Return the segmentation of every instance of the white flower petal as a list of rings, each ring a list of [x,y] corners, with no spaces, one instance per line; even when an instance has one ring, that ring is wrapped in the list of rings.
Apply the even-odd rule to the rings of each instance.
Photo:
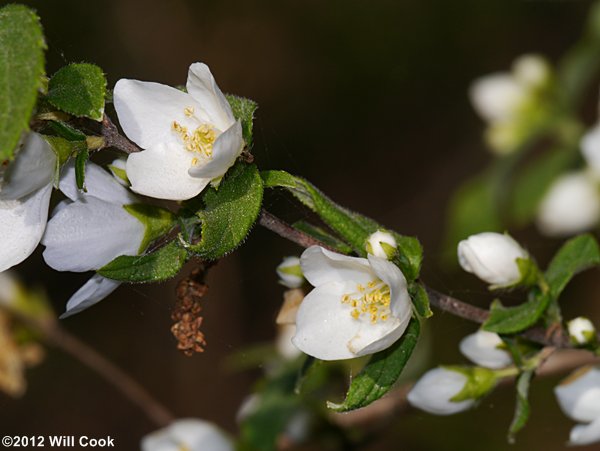
[[[47,218],[50,198],[52,189],[50,184],[19,200],[0,201],[0,272],[5,270],[23,261],[35,250],[44,232]]]
[[[590,229],[597,225],[600,220],[600,196],[597,185],[591,177],[584,172],[576,172],[563,175],[552,184],[539,206],[536,221],[538,227],[543,234],[550,236],[567,236],[576,234]]]
[[[63,208],[49,220],[42,242],[46,247],[43,255],[47,264],[57,270],[79,272],[98,269],[105,265],[120,255],[137,255],[145,232],[143,224],[128,213],[122,206],[109,203],[94,197],[88,197],[83,201],[73,203]]]
[[[211,180],[223,176],[227,171],[235,162],[242,150],[244,145],[241,126],[240,122],[236,122],[216,139],[212,152],[212,157],[204,163],[201,163],[196,166],[190,166],[188,172],[190,176]]]
[[[230,105],[216,83],[214,78],[207,65],[202,63],[194,63],[189,67],[187,83],[186,87],[189,94],[195,99],[206,116],[208,122],[214,125],[221,131],[227,130],[235,121]]]
[[[293,323],[279,326],[275,342],[275,346],[277,351],[280,355],[286,359],[291,360],[297,358],[302,352],[293,344],[292,339],[296,332],[296,327]]]
[[[76,183],[74,162],[70,162],[63,168],[59,185],[59,189],[72,201],[82,200],[89,196],[92,196],[110,203],[121,205],[126,205],[139,202],[138,198],[126,188],[119,183],[112,175],[99,166],[91,162],[86,163],[85,177],[85,181],[87,192],[82,192],[78,190]]]
[[[68,301],[66,307],[66,311],[59,317],[63,319],[80,312],[103,300],[121,285],[120,281],[105,278],[95,273],[78,291],[74,293]]]
[[[387,321],[382,321],[372,324],[368,318],[354,319],[351,315],[351,307],[347,304],[342,303],[343,294],[354,291],[357,285],[352,282],[345,283],[331,282],[317,287],[310,292],[304,299],[298,311],[296,319],[297,331],[292,341],[300,350],[307,354],[322,360],[337,360],[354,358],[358,356],[373,353],[388,347],[400,337],[407,326],[398,319],[391,316]]]
[[[513,76],[507,73],[496,73],[481,78],[475,81],[472,85],[469,92],[470,98],[473,105],[478,114],[484,119],[488,121],[501,121],[509,119],[514,113],[519,104],[522,100],[526,91],[525,87],[517,82]]]
[[[199,194],[210,181],[210,179],[191,177],[188,173],[194,155],[178,144],[169,144],[159,143],[142,152],[130,154],[127,161],[127,175],[132,185],[130,189],[141,194],[155,198],[173,200],[187,200]]]
[[[570,444],[579,445],[586,445],[598,442],[600,441],[600,416],[590,423],[583,425],[577,425],[573,427],[570,433]]]
[[[467,377],[461,373],[443,368],[436,368],[427,372],[415,385],[409,393],[407,398],[410,404],[418,408],[437,415],[448,415],[460,412],[471,408],[475,402],[472,398],[458,402],[454,402],[450,400],[462,390],[467,381]]]
[[[390,310],[393,316],[397,317],[407,325],[412,313],[412,303],[408,292],[406,279],[400,269],[394,264],[386,259],[377,257],[369,254],[368,259],[372,269],[378,278],[384,282],[390,289]]]
[[[171,128],[174,121],[193,130],[198,126],[194,119],[186,116],[184,110],[190,107],[197,111],[202,107],[188,94],[172,87],[157,83],[126,79],[121,79],[116,84],[114,90],[114,104],[121,126],[127,137],[144,149],[154,146],[159,143],[181,143],[180,138]]]
[[[351,257],[329,251],[319,246],[311,246],[303,252],[300,262],[305,278],[314,286],[319,286],[331,282],[343,282],[352,281],[356,284],[366,284],[376,277],[370,267],[368,260],[363,258]],[[355,287],[350,291],[355,291]]]
[[[477,365],[492,369],[497,369],[506,367],[512,364],[512,359],[509,352],[498,348],[503,343],[500,337],[495,333],[479,330],[478,332],[469,335],[462,339],[459,346],[461,353]]]
[[[181,419],[164,428],[147,435],[141,440],[141,451],[180,451],[184,449],[192,451],[234,451],[234,446],[232,442],[221,430],[211,423],[196,419]]]
[[[555,387],[554,391],[560,406],[564,413],[575,421],[586,422],[592,421],[600,417],[600,369],[596,368],[583,368],[575,372],[559,385]]]
[[[30,194],[39,189],[52,182],[56,168],[56,155],[45,140],[38,134],[33,132],[28,134],[23,146],[7,169],[4,175],[4,182],[0,194],[0,198],[8,200],[15,200]]]

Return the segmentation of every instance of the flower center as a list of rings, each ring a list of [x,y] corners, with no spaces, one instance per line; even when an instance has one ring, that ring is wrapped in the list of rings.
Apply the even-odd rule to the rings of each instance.
[[[388,320],[390,315],[390,290],[388,286],[380,280],[376,279],[368,283],[366,287],[361,284],[357,284],[356,292],[344,294],[341,299],[341,302],[352,307],[350,314],[353,318],[357,320],[364,316],[370,318],[370,322],[374,324],[381,320],[383,322]]]
[[[210,125],[202,122],[195,116],[193,107],[185,107],[184,112],[185,116],[195,119],[200,125],[190,132],[187,127],[183,126],[178,121],[173,121],[172,125],[172,129],[182,140],[187,151],[198,153],[200,157],[193,158],[192,165],[197,165],[200,159],[208,159],[212,158],[213,146],[216,139],[216,130]]]

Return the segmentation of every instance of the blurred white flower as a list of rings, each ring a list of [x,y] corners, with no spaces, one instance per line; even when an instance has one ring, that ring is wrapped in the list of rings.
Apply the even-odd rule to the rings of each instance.
[[[348,359],[377,352],[387,348],[399,339],[404,332],[411,318],[412,306],[408,292],[406,280],[399,268],[389,261],[371,255],[366,259],[346,256],[332,252],[317,246],[312,246],[302,253],[301,264],[305,278],[315,287],[304,299],[298,310],[296,319],[297,331],[292,342],[305,353],[323,360],[335,360]]]
[[[393,235],[388,232],[382,231],[380,230],[370,235],[367,241],[366,248],[367,253],[371,254],[377,257],[385,259],[391,259],[395,253],[397,248],[397,244]]]
[[[583,445],[600,441],[600,370],[596,367],[587,367],[575,371],[554,389],[558,402],[563,412],[575,421],[586,424],[577,425],[571,430],[570,439],[571,443]]]
[[[56,158],[55,154],[47,142],[38,133],[28,133],[23,146],[14,159],[3,172],[0,166],[0,248],[0,272],[10,268],[26,259],[35,249],[40,241],[46,225],[49,203],[52,190],[52,183],[56,167]]]
[[[460,265],[465,271],[472,273],[485,282],[497,286],[508,286],[517,283],[522,279],[516,259],[529,259],[528,253],[509,235],[492,232],[485,232],[480,234],[472,235],[458,244],[458,257]]]
[[[407,397],[410,404],[418,408],[437,415],[451,415],[471,408],[475,403],[475,399],[469,399],[456,402],[450,400],[462,391],[468,381],[467,376],[461,372],[441,367],[439,367],[429,371],[423,375],[410,391]]]
[[[498,369],[503,368],[512,364],[512,359],[510,353],[500,347],[503,343],[500,337],[495,333],[480,330],[475,333],[467,336],[462,339],[459,346],[461,353],[477,365],[492,369]]]
[[[114,91],[114,104],[121,126],[127,136],[145,151],[130,154],[125,168],[133,191],[155,198],[175,200],[186,200],[199,194],[211,181],[220,179],[233,164],[242,151],[243,143],[241,124],[235,120],[231,107],[217,85],[208,67],[201,63],[194,63],[189,68],[186,92],[158,83],[121,79],[116,83]]]
[[[489,123],[487,138],[493,150],[499,153],[505,153],[515,149],[523,133],[523,124],[527,124],[527,116],[531,114],[530,106],[534,101],[540,88],[546,84],[550,77],[550,69],[546,61],[538,55],[523,55],[513,62],[512,72],[501,72],[488,75],[475,80],[471,86],[469,93],[472,104],[479,115]]]
[[[289,288],[299,288],[304,282],[304,278],[300,264],[300,259],[294,256],[284,257],[282,262],[277,266],[276,271],[279,277],[279,283]]]
[[[578,317],[568,321],[567,326],[570,338],[575,344],[580,345],[584,345],[596,341],[596,330],[594,325],[588,318],[584,317]]]
[[[199,419],[181,419],[174,422],[170,425],[164,428],[151,433],[142,438],[141,443],[141,451],[234,451],[235,447],[232,441],[226,434],[213,424]]]
[[[588,230],[596,226],[600,218],[600,195],[596,181],[586,171],[568,173],[561,176],[553,183],[539,205],[536,222],[540,231],[547,236],[570,236]]]
[[[291,324],[284,325],[279,325],[277,335],[275,342],[276,350],[284,359],[293,360],[303,353],[293,344],[292,339],[296,333],[296,326]]]
[[[49,266],[59,271],[82,272],[99,269],[120,255],[137,255],[144,240],[145,226],[125,209],[124,205],[139,203],[139,200],[106,171],[91,162],[87,162],[85,178],[88,192],[82,193],[76,188],[74,164],[65,165],[59,187],[69,200],[61,202],[54,211],[42,240],[42,244],[47,247],[42,255]],[[77,313],[105,298],[119,286],[120,282],[105,278],[96,274],[69,299],[64,317]]]

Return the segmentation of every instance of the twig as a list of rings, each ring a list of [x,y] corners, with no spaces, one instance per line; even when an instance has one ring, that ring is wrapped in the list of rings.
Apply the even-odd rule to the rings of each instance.
[[[163,427],[171,423],[175,418],[172,413],[155,399],[136,381],[113,363],[99,353],[93,348],[83,342],[63,328],[56,320],[42,321],[32,319],[10,309],[16,319],[41,334],[43,340],[70,355],[102,377],[110,384],[117,389],[127,398],[142,409],[151,421],[155,423],[157,427]]]
[[[111,147],[122,151],[129,154],[142,151],[143,150],[120,134],[117,128],[110,118],[105,114],[102,120],[100,132],[105,142],[103,147]]]
[[[491,313],[487,310],[474,306],[425,286],[428,293],[431,305],[442,310],[464,319],[480,324],[484,323]],[[296,229],[272,214],[263,209],[259,217],[259,224],[281,236],[305,248],[314,245],[318,245],[330,249],[327,245],[301,231]],[[567,336],[562,328],[551,328],[547,329],[539,327],[526,330],[518,335],[529,340],[545,346],[553,346],[559,348],[573,348]]]

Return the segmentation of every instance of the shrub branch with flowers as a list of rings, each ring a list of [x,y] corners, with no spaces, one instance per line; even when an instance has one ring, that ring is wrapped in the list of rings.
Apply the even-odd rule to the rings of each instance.
[[[433,414],[447,415],[473,408],[499,384],[515,380],[515,415],[507,430],[510,442],[526,424],[531,409],[528,398],[529,388],[546,363],[564,349],[586,349],[586,362],[593,364],[600,349],[594,324],[584,316],[564,321],[560,306],[563,292],[576,274],[600,265],[600,248],[593,234],[578,234],[595,228],[600,220],[599,170],[600,134],[597,126],[588,131],[577,117],[577,107],[600,61],[600,6],[593,7],[585,36],[556,68],[539,55],[526,55],[516,60],[510,72],[494,74],[475,81],[469,94],[476,110],[488,124],[485,137],[497,157],[491,168],[462,187],[451,205],[448,242],[457,247],[458,264],[490,287],[489,311],[434,290],[419,277],[424,252],[417,238],[392,231],[374,220],[337,204],[306,179],[281,170],[260,169],[251,154],[255,101],[222,93],[207,64],[191,63],[185,88],[123,78],[109,88],[102,70],[91,63],[69,64],[48,77],[44,67],[45,41],[38,16],[26,6],[10,5],[0,8],[0,183],[0,271],[6,271],[24,261],[41,243],[45,262],[56,271],[95,273],[68,301],[61,318],[76,314],[105,299],[122,284],[160,282],[177,276],[185,263],[194,260],[199,267],[178,285],[175,336],[186,355],[202,351],[205,344],[200,313],[205,274],[213,263],[243,245],[255,223],[300,246],[299,256],[285,258],[276,270],[287,292],[277,320],[281,331],[277,344],[278,354],[253,397],[240,409],[240,434],[236,444],[243,449],[274,449],[282,434],[293,442],[317,440],[318,424],[339,427],[323,407],[337,413],[366,409],[383,397],[405,399],[412,405]],[[69,353],[81,356],[81,346],[66,337],[42,295],[22,288],[12,272],[0,273],[0,331],[16,356],[40,340],[62,345]],[[461,341],[458,348],[474,365],[445,365],[429,370],[401,395],[400,377],[415,350],[433,307],[481,325],[479,330]],[[235,441],[206,420],[173,418],[144,391],[123,389],[163,428],[141,439],[142,450],[193,449],[229,450]],[[571,444],[600,442],[600,380],[598,367],[579,368],[554,391],[564,413],[579,423],[571,430]],[[538,266],[534,255],[504,230],[535,221],[542,233],[569,237],[545,268]],[[320,221],[288,224],[264,209],[263,198],[273,190],[283,191]],[[119,387],[136,385],[125,375],[100,356],[81,358]],[[23,373],[28,359],[20,356],[12,373],[0,379],[0,388],[15,395],[24,390]],[[26,343],[17,343],[11,323],[36,331]],[[107,148],[122,155],[104,167],[92,160]],[[351,374],[350,367],[358,367],[343,398],[334,388]],[[509,291],[521,302],[509,306],[501,298]],[[60,200],[50,213],[51,195]]]

